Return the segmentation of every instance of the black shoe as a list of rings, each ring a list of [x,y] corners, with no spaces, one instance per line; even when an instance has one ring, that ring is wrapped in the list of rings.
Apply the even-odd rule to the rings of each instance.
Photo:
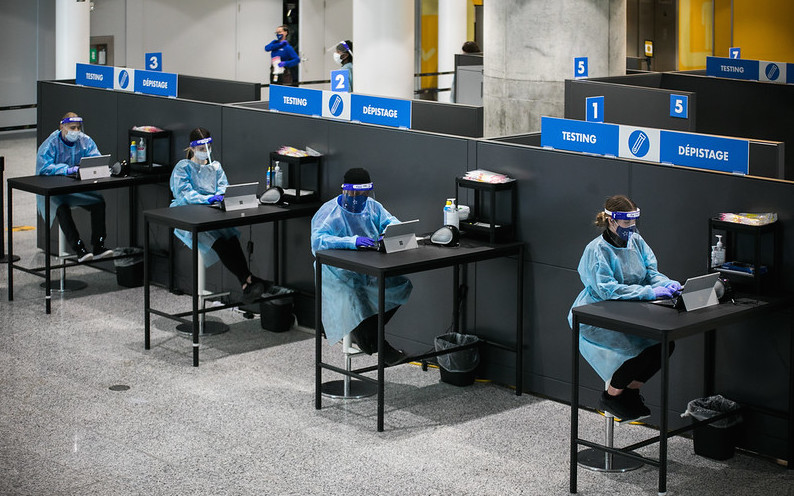
[[[87,251],[86,247],[82,240],[78,240],[74,247],[73,246],[77,259],[79,263],[90,261],[93,259],[93,254]]]
[[[408,358],[404,351],[396,349],[388,342],[384,340],[384,363],[390,366],[396,365],[403,362]]]
[[[104,244],[104,237],[100,237],[98,241],[94,243],[93,250],[93,259],[100,259],[104,257],[109,256],[113,254],[113,249],[107,249]]]
[[[641,416],[637,419],[641,419],[650,417],[651,413],[650,409],[644,404],[644,398],[640,394],[639,389],[625,388],[622,394],[626,402]]]
[[[264,282],[260,279],[252,277],[252,282],[246,284],[243,290],[243,296],[242,294],[243,303],[247,304],[251,304],[261,297],[266,288]]]
[[[618,418],[620,422],[630,422],[647,417],[643,412],[638,410],[631,400],[626,398],[625,393],[617,396],[611,396],[605,391],[603,391],[598,403],[599,409],[609,413]]]

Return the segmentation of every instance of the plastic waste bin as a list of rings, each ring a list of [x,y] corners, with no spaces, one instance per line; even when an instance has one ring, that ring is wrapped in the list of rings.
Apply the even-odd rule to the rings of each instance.
[[[124,247],[114,249],[114,256],[118,256],[123,257],[114,259],[114,264],[116,272],[117,283],[121,286],[128,287],[139,287],[143,285],[143,249],[136,247]]]
[[[735,414],[709,424],[696,427],[693,431],[693,441],[695,454],[717,460],[726,460],[734,456],[739,427],[742,420],[739,413],[740,405],[719,395],[691,400],[687,405],[687,409],[681,416],[690,416],[698,420],[706,420],[727,412],[737,412]]]
[[[285,332],[292,328],[295,321],[294,308],[294,291],[288,288],[278,286],[274,286],[265,294],[270,296],[277,295],[282,297],[261,302],[260,307],[260,322],[262,329],[278,333]]]
[[[477,345],[475,347],[437,356],[440,371],[441,381],[458,386],[465,386],[470,385],[474,382],[476,375],[476,369],[479,364],[479,351]],[[458,346],[479,343],[480,339],[476,336],[452,332],[435,337],[435,351],[444,351]]]

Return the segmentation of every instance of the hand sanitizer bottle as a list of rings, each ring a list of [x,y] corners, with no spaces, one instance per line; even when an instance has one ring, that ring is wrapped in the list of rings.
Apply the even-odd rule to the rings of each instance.
[[[713,247],[712,256],[712,262],[713,266],[717,267],[723,265],[725,262],[725,251],[724,246],[721,240],[722,235],[715,235],[718,240],[716,245]]]

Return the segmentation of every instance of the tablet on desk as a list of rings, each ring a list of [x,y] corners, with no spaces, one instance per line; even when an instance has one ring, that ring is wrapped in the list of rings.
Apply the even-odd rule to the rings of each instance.
[[[686,311],[690,311],[719,304],[715,289],[715,285],[720,274],[716,272],[687,279],[679,296],[670,299],[655,300],[651,303]]]
[[[96,156],[84,157],[80,160],[79,165],[77,178],[80,180],[94,179],[110,177],[111,173],[109,165],[110,159],[110,154]]]

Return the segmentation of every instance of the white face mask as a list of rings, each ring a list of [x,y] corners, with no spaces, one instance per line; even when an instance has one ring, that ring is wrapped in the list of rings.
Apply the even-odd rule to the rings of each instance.
[[[73,143],[79,140],[83,133],[80,131],[69,130],[71,131],[67,131],[65,138],[68,142]]]
[[[194,153],[196,158],[201,161],[204,161],[208,159],[209,155],[207,151],[196,150]]]
[[[334,52],[333,54],[333,58],[336,63],[341,64],[342,64],[341,57],[341,56],[338,52]]]

